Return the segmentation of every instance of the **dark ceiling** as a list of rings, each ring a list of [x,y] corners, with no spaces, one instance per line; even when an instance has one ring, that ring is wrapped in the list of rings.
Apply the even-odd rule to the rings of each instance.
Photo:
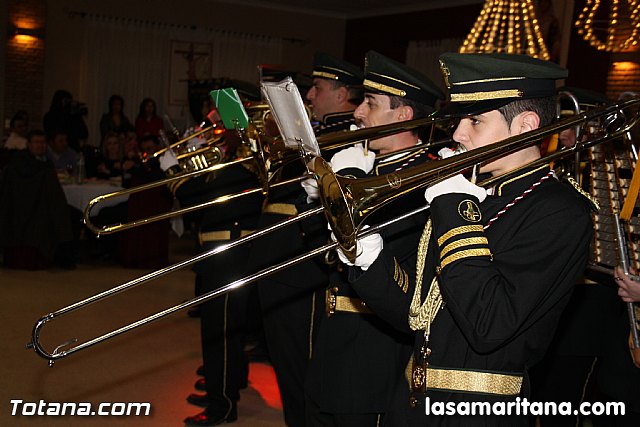
[[[386,15],[419,11],[471,4],[479,4],[484,0],[365,0],[215,0],[232,2],[238,4],[257,6],[273,9],[291,11],[349,19]]]

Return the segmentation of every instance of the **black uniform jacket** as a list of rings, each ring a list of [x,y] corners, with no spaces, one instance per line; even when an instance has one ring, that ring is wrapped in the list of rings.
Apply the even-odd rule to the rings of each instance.
[[[228,202],[213,205],[203,210],[199,223],[199,250],[205,250],[210,249],[224,243],[226,239],[218,237],[211,240],[207,239],[208,233],[217,232],[228,233],[228,238],[232,240],[256,229],[258,218],[263,197],[259,193],[248,196],[237,198]],[[182,205],[187,206],[208,201],[224,195],[236,193],[260,186],[257,177],[250,170],[239,164],[224,169],[214,174],[210,174],[198,177],[185,182],[177,188],[175,192]],[[215,255],[197,263],[193,269],[197,274],[204,275],[211,279],[216,280],[219,286],[226,284],[228,280],[245,276],[244,266],[247,260],[243,259],[232,260],[230,264],[227,256],[223,254]],[[234,253],[246,253],[246,249],[242,251],[230,250]]]
[[[318,216],[281,229],[255,241],[251,257],[252,270],[256,270],[266,268],[290,259],[327,242],[326,225],[317,220]],[[298,183],[270,190],[262,213],[259,220],[259,228],[264,228],[285,219],[314,206],[306,204],[306,193]],[[326,268],[320,256],[312,260],[306,261],[269,276],[268,281],[281,284],[298,290],[292,290],[293,294],[310,290],[326,285]],[[354,123],[353,111],[331,115],[331,119],[316,130],[317,134],[349,130],[350,125]],[[306,171],[302,162],[295,162],[284,166],[280,173],[283,180],[300,176]],[[322,152],[326,159],[327,153]]]
[[[408,333],[399,333],[384,320],[372,313],[359,313],[336,311],[333,315],[324,318],[320,325],[314,352],[305,385],[307,395],[311,397],[323,412],[357,414],[386,412],[391,402],[397,377],[402,374],[411,350],[412,336]],[[426,219],[425,215],[415,215],[410,218],[387,227],[383,232],[385,248],[394,254],[398,263],[408,269],[408,261],[415,251]],[[366,219],[366,223],[374,225],[395,217],[410,210],[426,204],[421,191],[416,191],[379,209]],[[388,161],[376,162],[370,175],[386,175],[409,165],[417,165],[429,159],[426,150],[416,153],[406,154]],[[348,268],[342,264],[340,269],[334,269],[330,275],[329,288],[338,288],[337,295],[353,298],[360,298],[348,282]],[[354,168],[338,172],[342,174],[356,175],[363,172]],[[407,292],[408,282],[397,286],[399,293]]]
[[[576,191],[552,177],[541,179],[550,173],[547,165],[500,182],[479,207],[480,216],[468,214],[469,205],[474,203],[478,214],[477,198],[464,194],[447,194],[434,199],[430,209],[433,227],[425,266],[421,300],[425,298],[437,266],[441,266],[438,281],[445,303],[432,324],[429,346],[432,352],[427,361],[434,367],[526,375],[521,395],[528,396],[527,369],[541,359],[554,333],[559,318],[569,298],[575,281],[584,269],[593,232],[588,204]],[[377,260],[365,273],[355,267],[350,270],[354,288],[374,311],[401,331],[408,331],[408,314],[413,288],[407,293],[401,292],[394,278],[393,253],[384,248]],[[418,406],[410,409],[408,381],[399,381],[394,409],[399,417],[392,425],[493,425],[526,425],[526,417],[514,420],[507,417],[425,417],[425,395],[414,394]],[[502,396],[428,390],[426,396],[432,401],[450,402],[465,401],[499,401],[508,399]],[[418,330],[415,336],[414,355],[417,361],[425,334]],[[447,245],[454,250],[440,254]],[[407,271],[412,277],[416,271]],[[460,254],[459,259],[450,255]]]

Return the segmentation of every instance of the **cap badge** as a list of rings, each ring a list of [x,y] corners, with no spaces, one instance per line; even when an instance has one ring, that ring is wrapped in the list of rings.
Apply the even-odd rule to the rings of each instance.
[[[449,81],[450,71],[446,65],[442,60],[439,61],[440,65],[441,73],[442,73],[444,81],[447,88],[451,88],[450,82]]]

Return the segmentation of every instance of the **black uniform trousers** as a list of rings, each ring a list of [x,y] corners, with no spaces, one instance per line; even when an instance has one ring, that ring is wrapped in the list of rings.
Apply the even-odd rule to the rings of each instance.
[[[206,411],[219,415],[231,410],[239,398],[239,390],[246,386],[248,365],[243,349],[247,323],[247,304],[249,291],[248,285],[203,303],[200,310],[202,355],[207,396],[211,403]],[[261,196],[250,196],[237,199],[227,203],[214,205],[204,210],[201,217],[198,235],[200,252],[212,249],[255,229],[261,201]],[[210,175],[189,180],[177,189],[176,194],[185,206],[213,199],[219,196],[238,192],[258,185],[254,174],[239,164],[226,169],[214,177]],[[246,269],[250,246],[245,244],[209,257],[197,263],[193,268],[196,275],[196,294],[200,295],[217,289],[247,275]]]
[[[248,364],[243,348],[247,327],[248,288],[244,287],[215,298],[202,304],[200,310],[202,352],[205,382],[207,395],[212,402],[208,410],[217,411],[230,409],[232,404],[239,400],[239,390],[247,386]],[[213,274],[198,274],[196,278],[197,282],[197,291],[199,295],[215,290],[222,286],[242,277],[244,273],[244,265],[250,250],[246,245],[234,248],[214,256],[209,266]],[[203,246],[204,251],[211,249],[227,241],[205,242]],[[238,238],[240,233],[234,233]]]
[[[263,315],[263,324],[269,355],[275,371],[282,399],[285,421],[288,427],[306,426],[305,415],[304,379],[313,350],[314,337],[324,310],[324,289],[326,285],[328,272],[321,256],[261,279],[258,283],[258,292]],[[326,242],[326,222],[319,221],[319,216],[280,230],[254,242],[251,254],[251,271],[265,268],[290,259]],[[286,219],[307,208],[305,192],[298,184],[270,191],[257,227],[262,228]],[[352,111],[332,115],[316,130],[316,134],[347,130],[354,122]],[[305,171],[301,162],[285,166],[280,173],[282,179],[299,176]]]
[[[324,304],[321,289],[326,282],[326,273],[317,260],[311,260],[267,277],[258,282],[258,293],[263,317],[262,319],[269,356],[275,371],[282,399],[286,425],[291,427],[304,426],[304,377],[313,349],[314,334],[324,309]],[[254,243],[251,256],[252,270],[260,263],[260,269],[281,262],[301,254],[309,249],[305,242],[302,229],[296,224]],[[262,213],[259,229],[287,218],[285,215]],[[283,204],[292,208],[295,204]]]

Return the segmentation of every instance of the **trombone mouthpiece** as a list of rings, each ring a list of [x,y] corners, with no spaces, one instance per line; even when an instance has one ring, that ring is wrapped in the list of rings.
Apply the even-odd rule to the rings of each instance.
[[[454,155],[462,154],[463,153],[467,152],[467,149],[461,144],[457,144],[457,145],[454,151]]]

